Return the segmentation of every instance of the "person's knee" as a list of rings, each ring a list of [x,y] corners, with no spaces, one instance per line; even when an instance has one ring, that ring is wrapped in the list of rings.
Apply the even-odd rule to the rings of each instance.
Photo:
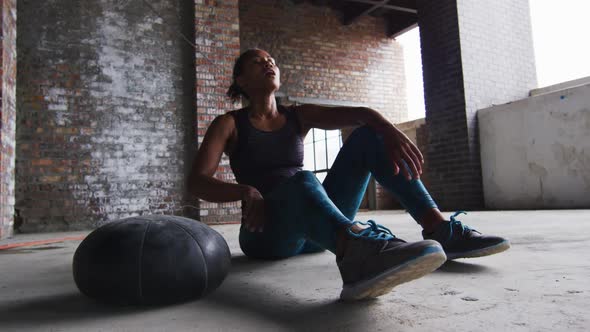
[[[307,191],[311,188],[317,188],[322,187],[321,183],[314,173],[310,171],[302,171],[297,173],[299,176],[298,183],[302,185]]]
[[[296,181],[309,182],[311,181],[312,182],[317,179],[314,173],[310,171],[304,170],[303,170],[294,174],[293,176]]]
[[[379,136],[375,130],[368,125],[364,125],[354,130],[349,137],[348,140],[356,140],[363,143],[360,144],[374,144],[379,141]]]

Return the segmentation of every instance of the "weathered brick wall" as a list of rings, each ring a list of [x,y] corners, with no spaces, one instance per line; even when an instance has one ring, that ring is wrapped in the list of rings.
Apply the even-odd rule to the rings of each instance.
[[[240,52],[240,41],[239,34],[240,28],[238,0],[195,0],[196,58],[196,105],[198,117],[197,126],[198,143],[201,143],[206,130],[211,122],[216,116],[241,106],[232,104],[225,94],[231,83],[233,64]],[[218,203],[199,201],[200,213],[200,220],[208,223],[229,222],[239,222],[241,217],[240,202]],[[224,156],[216,173],[216,177],[222,180],[231,182],[235,181],[229,165],[229,160]]]
[[[430,180],[430,190],[442,209],[480,209],[484,207],[476,116],[477,109],[525,97],[530,89],[535,87],[536,83],[528,1],[484,1],[448,0],[434,1],[418,0],[427,122],[429,141],[427,153],[429,160],[427,170]]]
[[[385,22],[381,19],[365,16],[348,26],[342,25],[337,12],[327,7],[314,6],[308,2],[297,5],[288,0],[240,0],[240,37],[242,50],[254,47],[265,49],[276,59],[281,70],[281,92],[291,97],[326,99],[334,101],[348,101],[368,106],[380,111],[393,122],[401,122],[407,120],[407,109],[403,54],[401,45],[394,40],[385,36],[384,29]]]
[[[2,55],[0,59],[1,76],[0,103],[0,212],[0,239],[8,237],[12,234],[13,228],[14,204],[14,178],[15,156],[15,133],[16,111],[15,103],[16,85],[16,62],[17,58],[16,47],[17,18],[16,5],[16,0],[4,0],[2,3],[2,12],[0,15],[0,36],[2,41],[0,44],[0,52]]]
[[[26,18],[18,23],[18,43],[19,55],[17,103],[19,109],[17,120],[16,206],[24,220],[23,231],[68,230],[90,227],[117,218],[149,213],[179,213],[184,197],[188,144],[193,143],[194,105],[194,49],[178,36],[178,30],[193,35],[193,4],[167,0],[149,1],[159,16],[141,1],[93,0],[85,1],[50,1],[18,0],[19,16]]]
[[[483,202],[480,169],[475,159],[480,158],[471,151],[474,147],[469,145],[467,138],[468,132],[465,110],[465,96],[463,82],[461,50],[457,9],[455,0],[428,1],[419,0],[419,20],[421,40],[426,118],[429,137],[426,153],[428,158],[426,166],[430,181],[429,190],[441,209],[469,209],[482,207]]]

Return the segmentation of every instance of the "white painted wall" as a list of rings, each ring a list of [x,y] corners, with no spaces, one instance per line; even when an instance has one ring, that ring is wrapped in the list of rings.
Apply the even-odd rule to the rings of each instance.
[[[510,103],[479,110],[478,115],[483,182],[486,208],[499,209],[568,208],[590,208],[590,83],[579,86],[539,95]]]

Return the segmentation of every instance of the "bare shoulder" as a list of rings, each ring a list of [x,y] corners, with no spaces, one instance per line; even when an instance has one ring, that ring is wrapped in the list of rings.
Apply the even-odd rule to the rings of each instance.
[[[207,135],[211,135],[214,140],[224,141],[223,151],[228,155],[234,150],[237,143],[237,130],[236,121],[234,116],[237,111],[234,110],[227,113],[218,116],[214,119],[209,127]]]
[[[313,104],[301,104],[299,105],[293,105],[293,110],[299,117],[303,122],[314,121],[315,118],[326,114],[334,108],[330,106],[325,106]],[[333,115],[329,112],[330,116]]]
[[[288,108],[300,118],[304,118],[307,114],[314,111],[317,105],[311,104],[295,104],[288,107]]]
[[[222,128],[227,129],[234,127],[235,127],[235,121],[234,116],[230,113],[236,111],[230,111],[230,112],[220,115],[216,116],[212,122],[211,125],[212,126],[214,125]]]
[[[305,137],[311,128],[309,121],[309,113],[313,111],[313,107],[316,105],[310,104],[301,104],[297,105],[295,104],[288,107],[293,113],[297,118],[299,123],[301,136]]]
[[[207,130],[211,135],[227,137],[234,131],[236,127],[234,117],[229,113],[219,115],[215,117],[209,126]]]

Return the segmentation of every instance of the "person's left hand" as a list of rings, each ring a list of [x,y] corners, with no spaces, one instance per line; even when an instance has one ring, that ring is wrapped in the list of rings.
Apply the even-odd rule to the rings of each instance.
[[[414,143],[401,131],[392,124],[388,124],[378,128],[378,131],[382,136],[386,151],[388,155],[393,163],[394,170],[394,174],[399,174],[400,170],[405,177],[409,180],[413,178],[419,179],[422,172],[422,165],[424,161],[423,155]],[[404,162],[408,165],[410,172],[406,166],[405,168]]]
[[[243,195],[242,200],[242,223],[249,232],[263,232],[266,219],[265,210],[265,203],[263,197],[258,190],[251,186],[246,186],[246,190]]]

